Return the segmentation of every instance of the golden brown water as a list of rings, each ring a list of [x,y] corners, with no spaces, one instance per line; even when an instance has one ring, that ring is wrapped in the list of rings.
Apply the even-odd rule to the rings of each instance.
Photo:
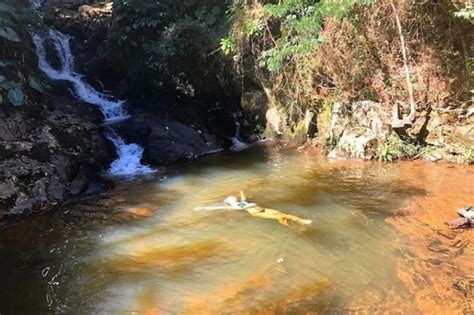
[[[0,231],[0,313],[153,314],[229,314],[384,313],[460,313],[472,310],[472,292],[469,287],[472,276],[472,245],[452,245],[454,241],[473,239],[471,230],[447,240],[437,232],[452,233],[441,224],[455,217],[455,209],[473,202],[473,168],[417,163],[383,164],[379,163],[333,162],[309,152],[297,152],[279,145],[253,148],[249,151],[205,158],[191,165],[183,165],[139,182],[122,183],[113,190],[99,197],[78,200],[62,206],[52,213],[40,215],[20,225]],[[240,190],[246,191],[251,200],[261,205],[313,220],[310,226],[282,225],[275,221],[255,218],[245,212],[225,211],[194,211],[193,207],[217,205],[230,194],[237,195]]]

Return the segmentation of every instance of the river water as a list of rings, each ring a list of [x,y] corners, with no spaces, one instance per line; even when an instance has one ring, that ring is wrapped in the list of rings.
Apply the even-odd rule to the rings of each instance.
[[[260,145],[245,151],[206,157],[198,161],[162,170],[142,179],[118,184],[116,188],[102,195],[71,201],[46,214],[40,214],[18,225],[0,230],[0,314],[37,314],[48,313],[89,314],[238,314],[373,313],[386,311],[416,313],[416,292],[409,290],[399,276],[400,260],[405,258],[413,240],[386,222],[401,219],[399,209],[410,200],[427,195],[424,185],[404,180],[402,164],[362,163],[335,163],[309,152],[299,152],[282,145]],[[195,211],[193,207],[218,205],[227,195],[236,195],[243,189],[251,200],[261,205],[312,220],[314,224],[307,226],[294,225],[285,226],[276,221],[256,218],[243,211]],[[433,166],[418,169],[421,174]]]

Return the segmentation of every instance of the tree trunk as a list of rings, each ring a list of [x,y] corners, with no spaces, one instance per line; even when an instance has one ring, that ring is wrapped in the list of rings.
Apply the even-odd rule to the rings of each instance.
[[[409,95],[410,112],[407,116],[401,119],[399,117],[399,113],[398,104],[394,104],[392,112],[392,128],[402,128],[406,126],[410,126],[414,123],[415,119],[416,110],[413,89],[413,85],[411,81],[410,71],[408,63],[409,63],[405,40],[403,33],[402,27],[398,13],[395,5],[393,0],[389,0],[394,13],[401,44],[405,75],[407,87]]]

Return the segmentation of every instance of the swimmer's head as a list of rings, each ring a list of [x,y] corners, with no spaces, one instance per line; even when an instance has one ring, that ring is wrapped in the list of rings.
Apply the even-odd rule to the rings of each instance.
[[[227,197],[224,201],[224,203],[225,203],[230,206],[235,205],[239,202],[238,201],[237,198],[233,196],[231,196]]]

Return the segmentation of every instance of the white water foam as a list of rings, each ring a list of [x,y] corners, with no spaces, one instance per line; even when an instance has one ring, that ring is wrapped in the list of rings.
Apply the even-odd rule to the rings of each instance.
[[[42,0],[30,0],[31,6],[34,8],[32,9],[39,10],[42,6]]]
[[[112,141],[116,147],[118,152],[118,158],[111,165],[109,172],[111,175],[118,176],[133,174],[146,174],[154,171],[148,166],[141,164],[141,157],[142,159],[144,148],[134,143],[126,144],[120,136],[111,129],[110,129],[107,135],[108,139]]]
[[[115,100],[96,90],[83,80],[83,76],[75,72],[74,67],[74,58],[70,49],[70,37],[56,30],[48,30],[50,31],[42,36],[36,34],[32,35],[39,61],[39,67],[50,79],[67,81],[72,84],[74,93],[77,98],[85,102],[98,106],[104,115],[106,125],[115,122],[126,120],[129,116],[123,107],[125,102],[121,100]],[[115,132],[109,127],[108,137],[115,145],[118,155],[118,159],[113,162],[108,173],[115,176],[131,176],[153,172],[153,170],[148,166],[140,164],[144,149],[137,144],[126,144],[124,140]],[[54,69],[47,60],[46,43],[48,39],[54,46],[59,58],[61,65],[59,70]]]
[[[235,120],[236,131],[234,137],[231,137],[230,140],[232,141],[232,145],[231,150],[234,151],[241,151],[246,149],[249,148],[249,144],[248,144],[243,141],[242,140],[240,136],[240,124],[237,120],[236,116],[234,114]]]

